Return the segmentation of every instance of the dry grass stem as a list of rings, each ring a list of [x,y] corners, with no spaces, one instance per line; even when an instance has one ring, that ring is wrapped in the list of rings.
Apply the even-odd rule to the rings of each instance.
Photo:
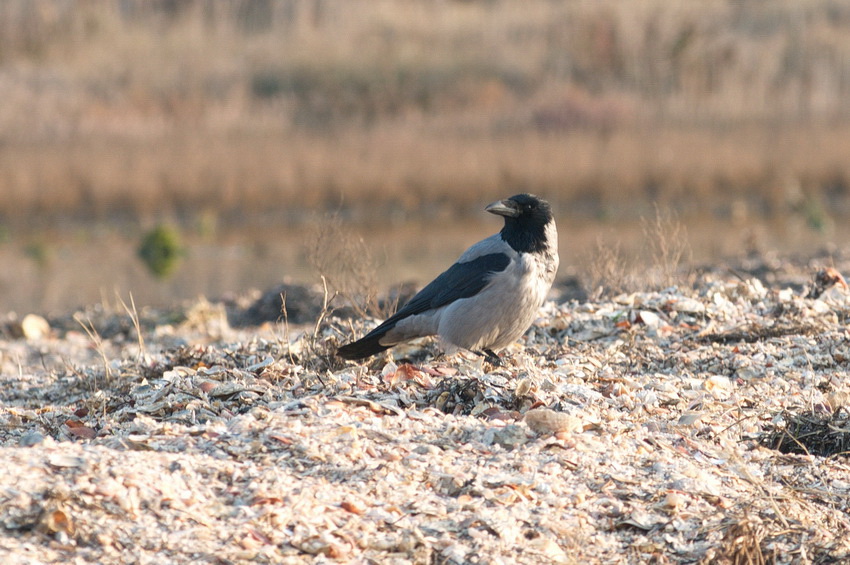
[[[144,359],[146,350],[144,342],[144,338],[140,323],[139,316],[132,292],[129,294],[130,306],[128,306],[121,296],[116,291],[116,297],[120,304],[131,320],[136,333],[139,348],[138,361],[141,365],[142,360]]]
[[[291,339],[288,312],[286,304],[286,292],[280,293],[281,303],[281,315],[283,319],[284,332],[283,336],[284,340],[282,344],[286,347],[288,359],[290,363],[294,363],[292,348],[292,343]]]
[[[765,537],[765,530],[760,520],[744,517],[726,530],[723,540],[724,545],[721,551],[722,559],[727,559],[730,565],[768,565],[768,563],[775,563],[775,559],[768,559],[761,548]]]
[[[662,288],[674,285],[681,281],[683,276],[680,271],[683,264],[690,264],[692,256],[686,227],[678,219],[677,215],[670,209],[661,209],[656,203],[655,214],[652,220],[643,219],[643,235],[649,246],[651,270],[649,274],[651,287]]]
[[[111,383],[111,375],[110,363],[106,351],[104,342],[99,333],[90,319],[85,319],[79,314],[75,314],[74,319],[84,330],[88,336],[101,359],[104,373],[105,384]],[[92,386],[94,391],[99,389],[96,379],[93,379]]]
[[[623,253],[619,242],[609,245],[598,239],[595,248],[583,262],[586,266],[584,270],[588,292],[592,299],[598,299],[604,296],[612,296],[632,290],[636,284],[634,258],[628,257]]]
[[[381,309],[376,297],[378,267],[364,241],[351,230],[346,228],[337,214],[325,216],[308,237],[309,247],[308,256],[313,267],[322,279],[324,287],[330,285],[336,295],[340,295],[361,316],[380,315]]]

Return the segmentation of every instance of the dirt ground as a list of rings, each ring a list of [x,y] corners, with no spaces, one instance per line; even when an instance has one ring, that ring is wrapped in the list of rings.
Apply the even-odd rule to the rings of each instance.
[[[167,309],[105,311],[102,305],[48,318],[6,319],[0,325],[0,459],[0,560],[5,563],[625,563],[850,563],[850,465],[848,293],[830,277],[850,267],[847,257],[795,259],[761,256],[691,271],[687,282],[661,289],[577,299],[571,288],[557,288],[526,337],[503,352],[504,367],[493,367],[472,356],[443,357],[434,342],[415,343],[364,363],[345,363],[333,357],[333,348],[376,322],[322,308],[322,291],[287,288],[289,316],[281,320],[275,289],[259,300],[199,301]]]

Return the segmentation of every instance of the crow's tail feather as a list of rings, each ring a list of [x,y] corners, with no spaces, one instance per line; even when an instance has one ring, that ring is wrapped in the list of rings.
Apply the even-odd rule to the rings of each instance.
[[[394,324],[388,326],[383,324],[359,340],[349,343],[338,348],[337,355],[343,359],[356,360],[366,358],[386,350],[393,346],[389,345],[381,345],[380,340]]]

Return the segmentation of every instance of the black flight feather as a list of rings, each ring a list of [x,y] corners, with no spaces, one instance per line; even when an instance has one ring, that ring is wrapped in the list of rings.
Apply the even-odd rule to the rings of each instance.
[[[396,313],[359,340],[340,347],[337,353],[340,357],[351,360],[366,358],[393,346],[379,344],[380,339],[402,319],[447,305],[457,300],[474,296],[482,290],[488,283],[492,274],[505,270],[510,262],[510,258],[501,252],[481,256],[467,262],[456,263],[421,290]]]

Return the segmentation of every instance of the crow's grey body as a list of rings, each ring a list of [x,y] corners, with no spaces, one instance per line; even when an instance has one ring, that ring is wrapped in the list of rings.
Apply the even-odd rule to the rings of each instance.
[[[557,232],[548,203],[534,196],[522,194],[490,205],[487,210],[505,217],[505,228],[500,232],[477,243],[465,251],[454,265],[425,287],[396,313],[361,339],[340,348],[337,354],[346,359],[361,359],[417,337],[436,335],[450,348],[462,348],[492,356],[492,349],[501,349],[521,337],[534,320],[551,287],[558,267]]]

